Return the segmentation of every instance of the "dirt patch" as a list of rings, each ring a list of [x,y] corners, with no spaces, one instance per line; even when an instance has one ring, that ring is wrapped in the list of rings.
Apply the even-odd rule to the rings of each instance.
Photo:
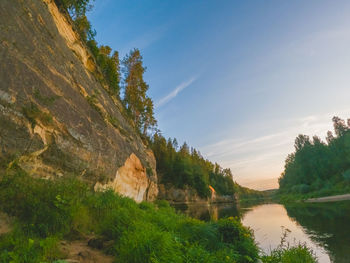
[[[12,228],[11,219],[5,214],[1,212],[0,213],[0,235],[5,234],[9,232],[11,232]]]
[[[65,254],[67,258],[64,260],[67,262],[73,263],[77,262],[86,263],[110,263],[114,262],[114,258],[111,256],[106,255],[101,251],[100,250],[89,247],[87,241],[61,241],[60,245],[61,251]]]

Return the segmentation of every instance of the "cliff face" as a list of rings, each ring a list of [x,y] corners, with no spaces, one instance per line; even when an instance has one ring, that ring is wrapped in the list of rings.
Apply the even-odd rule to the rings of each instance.
[[[72,28],[69,20],[59,12],[52,0],[1,0],[0,5],[0,59],[1,63],[0,76],[0,163],[5,164],[15,160],[21,167],[34,176],[52,178],[71,174],[89,182],[99,189],[109,187],[124,195],[131,197],[138,201],[155,199],[157,195],[157,179],[154,156],[145,146],[123,113],[123,108],[119,101],[112,99],[98,79],[99,72],[91,55]]]
[[[159,188],[158,199],[164,199],[174,204],[182,204],[199,203],[203,203],[207,204],[212,203],[229,203],[238,202],[238,195],[236,194],[232,196],[224,196],[218,195],[213,187],[209,186],[211,192],[211,196],[207,198],[200,197],[195,190],[189,187],[186,187],[183,189],[176,188],[172,186],[167,188],[164,184],[159,184]]]

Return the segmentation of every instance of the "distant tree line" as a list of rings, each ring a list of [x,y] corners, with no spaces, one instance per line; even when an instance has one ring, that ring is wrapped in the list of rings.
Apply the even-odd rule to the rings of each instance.
[[[321,191],[327,194],[338,192],[340,193],[346,190],[350,190],[350,120],[346,122],[338,117],[333,117],[334,134],[330,131],[327,132],[326,142],[324,142],[317,136],[310,137],[305,135],[299,135],[295,140],[295,151],[286,158],[284,171],[279,179],[280,192],[285,193],[298,193],[303,194],[311,192]]]
[[[150,144],[156,158],[157,164],[157,173],[159,178],[159,182],[163,184],[180,188],[188,186],[196,190],[199,195],[203,197],[208,197],[210,194],[209,185],[211,185],[219,195],[233,195],[235,192],[236,186],[230,169],[222,169],[216,162],[215,164],[205,159],[201,156],[200,152],[193,148],[190,149],[186,143],[179,147],[176,139],[170,139],[166,140],[163,136],[158,133],[156,133],[153,137]]]

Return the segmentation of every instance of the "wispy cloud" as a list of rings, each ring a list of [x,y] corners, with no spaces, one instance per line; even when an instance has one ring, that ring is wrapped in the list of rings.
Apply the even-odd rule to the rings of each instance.
[[[142,51],[143,50],[150,46],[159,40],[165,35],[168,30],[168,26],[166,23],[165,25],[161,25],[150,30],[145,32],[146,33],[141,34],[134,39],[125,44],[123,48],[121,48],[120,54],[123,56],[128,53],[131,49],[136,48],[136,47]]]
[[[201,147],[200,148],[201,152],[212,161],[216,161],[224,167],[231,168],[235,176],[235,180],[244,185],[247,181],[262,180],[268,178],[274,178],[277,185],[277,178],[283,170],[284,161],[287,154],[293,151],[294,147],[294,139],[299,133],[311,136],[315,134],[325,139],[327,130],[333,130],[331,119],[334,115],[345,118],[350,115],[350,109],[344,109],[331,112],[300,117],[287,120],[276,120],[272,127],[280,127],[273,132],[264,134],[257,137],[247,136],[229,135],[220,141]],[[254,124],[254,129],[259,129],[258,125]]]
[[[177,86],[176,88],[167,95],[159,100],[156,104],[156,108],[160,107],[167,103],[174,98],[184,89],[191,85],[198,77],[199,76],[193,76],[193,77]]]

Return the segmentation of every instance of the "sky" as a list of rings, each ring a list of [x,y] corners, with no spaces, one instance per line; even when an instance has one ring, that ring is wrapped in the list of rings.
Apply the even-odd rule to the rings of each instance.
[[[331,117],[350,118],[350,0],[295,0],[291,1],[269,0],[252,0],[248,1],[228,0],[96,0],[88,17],[97,33],[96,39],[99,44],[107,45],[120,52],[121,58],[133,48],[139,48],[143,56],[143,61],[147,69],[144,78],[150,87],[149,95],[154,101],[158,126],[165,137],[176,137],[180,143],[186,142],[199,150],[204,157],[232,170],[235,180],[244,186],[260,190],[278,187],[277,179],[283,171],[285,157],[294,150],[294,139],[298,134],[317,135],[324,139],[327,131],[332,129]]]

